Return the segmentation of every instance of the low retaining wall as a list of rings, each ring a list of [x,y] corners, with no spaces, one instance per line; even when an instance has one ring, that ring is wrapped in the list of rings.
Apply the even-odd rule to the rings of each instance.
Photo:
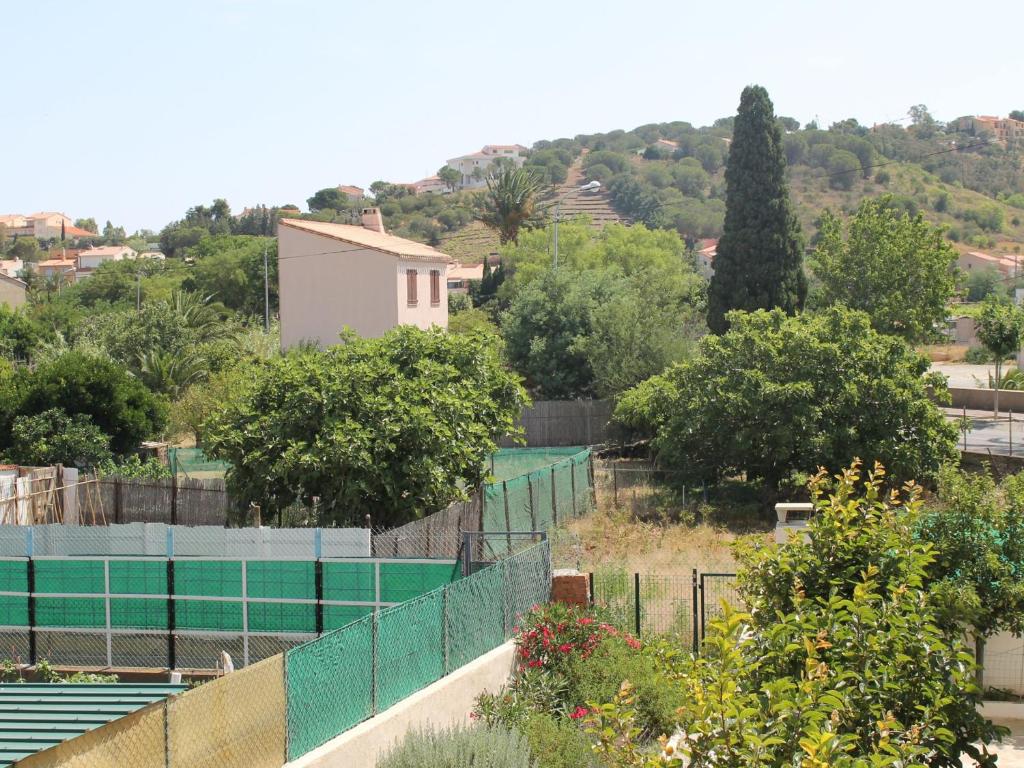
[[[386,753],[410,731],[427,727],[442,728],[469,722],[469,714],[478,696],[485,691],[496,692],[510,679],[514,657],[514,643],[509,641],[376,716],[364,722],[298,759],[287,764],[291,768],[374,768],[378,759]]]
[[[991,411],[994,407],[994,390],[981,388],[958,388],[950,387],[951,407]],[[1001,412],[1012,409],[1016,413],[1024,412],[1024,391],[1012,390],[999,390],[999,404]]]

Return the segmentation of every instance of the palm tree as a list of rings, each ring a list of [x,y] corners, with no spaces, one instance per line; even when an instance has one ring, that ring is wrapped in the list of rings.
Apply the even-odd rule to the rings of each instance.
[[[537,198],[544,185],[539,175],[531,169],[525,168],[506,167],[487,179],[487,193],[484,199],[484,209],[480,219],[486,225],[497,230],[501,244],[516,243],[520,229],[538,210]]]
[[[135,375],[152,391],[165,394],[176,400],[192,384],[202,381],[208,376],[209,368],[204,356],[192,350],[177,352],[172,352],[155,349],[150,349],[140,354]]]

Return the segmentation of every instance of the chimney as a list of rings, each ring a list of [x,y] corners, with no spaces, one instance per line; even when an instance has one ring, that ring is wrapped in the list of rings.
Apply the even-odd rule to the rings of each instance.
[[[381,233],[385,232],[381,213],[379,208],[375,207],[362,208],[361,215],[362,227]]]

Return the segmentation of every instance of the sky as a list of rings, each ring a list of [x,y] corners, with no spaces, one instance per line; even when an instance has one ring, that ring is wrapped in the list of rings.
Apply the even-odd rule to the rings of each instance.
[[[341,184],[369,185],[373,180],[412,181],[435,173],[445,160],[493,143],[521,143],[683,119],[699,126],[734,113],[743,87],[755,82],[767,87],[779,114],[826,125],[851,116],[866,124],[903,119],[910,105],[924,103],[940,121],[966,114],[1001,114],[1024,107],[1024,1],[998,0],[975,6],[941,0],[735,0],[695,3],[686,0],[501,2],[442,0],[351,2],[344,0],[35,0],[31,4],[0,0],[4,19],[20,29],[0,43],[0,68],[8,85],[0,117],[0,214],[54,210],[126,227],[158,230],[193,206],[224,196],[235,211],[256,203],[300,205],[319,188]]]

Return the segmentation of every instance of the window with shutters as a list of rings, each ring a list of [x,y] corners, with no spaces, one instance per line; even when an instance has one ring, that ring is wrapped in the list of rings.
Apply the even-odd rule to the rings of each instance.
[[[438,306],[440,303],[440,270],[430,270],[430,298],[432,306]]]
[[[418,302],[417,291],[417,270],[406,270],[407,280],[407,300],[408,306],[416,306]]]

